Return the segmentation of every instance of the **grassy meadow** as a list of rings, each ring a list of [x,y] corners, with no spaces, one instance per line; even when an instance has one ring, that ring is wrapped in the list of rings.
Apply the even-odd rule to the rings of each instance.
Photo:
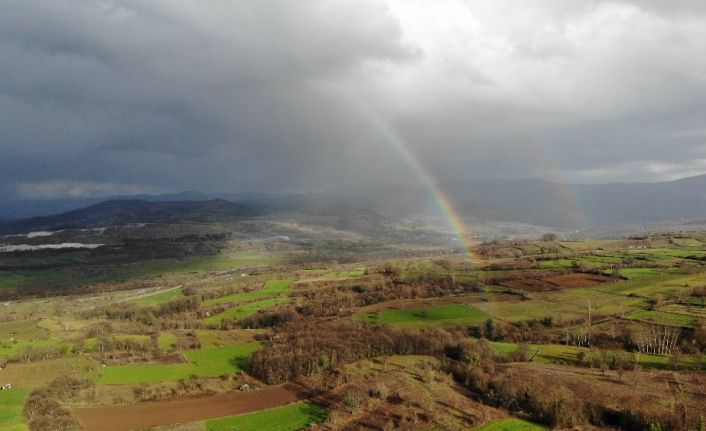
[[[24,418],[22,412],[24,403],[29,393],[29,389],[16,389],[10,390],[0,391],[0,428],[4,431],[27,431],[28,429],[24,422]]]
[[[264,410],[254,413],[205,421],[205,431],[230,431],[234,430],[243,431],[294,431],[306,428],[311,424],[324,421],[328,414],[327,409],[317,404],[306,402],[299,402],[282,407]]]
[[[127,384],[174,381],[182,379],[187,379],[192,376],[207,377],[215,377],[227,374],[232,374],[240,372],[247,357],[262,346],[259,342],[253,342],[235,346],[209,348],[184,352],[186,363],[170,364],[153,364],[108,366],[103,369],[97,381],[101,384]]]
[[[414,308],[365,313],[358,315],[361,320],[377,324],[392,324],[408,326],[429,326],[437,324],[474,324],[479,323],[489,318],[487,314],[476,308],[470,305],[460,304],[450,304],[448,305],[442,305],[418,308]]]

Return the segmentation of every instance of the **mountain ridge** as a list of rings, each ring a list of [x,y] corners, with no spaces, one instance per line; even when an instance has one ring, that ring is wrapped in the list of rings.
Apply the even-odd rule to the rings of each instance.
[[[439,183],[438,187],[452,204],[457,215],[464,219],[523,223],[572,230],[589,229],[598,226],[698,219],[706,219],[706,174],[671,181],[647,183],[566,184],[540,179],[492,179]],[[140,195],[115,199],[77,200],[76,204],[89,204],[51,215],[0,221],[0,231],[13,233],[19,229],[68,226],[92,227],[101,222],[105,224],[147,222],[160,222],[238,218],[275,213],[296,213],[313,216],[330,215],[335,216],[377,214],[400,218],[437,217],[441,214],[436,201],[442,197],[431,194],[416,184],[385,183],[376,185],[355,185],[318,192],[291,194],[186,192],[163,195]]]

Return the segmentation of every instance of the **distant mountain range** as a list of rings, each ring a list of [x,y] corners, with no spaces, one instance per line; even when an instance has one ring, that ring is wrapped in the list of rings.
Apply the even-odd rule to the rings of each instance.
[[[150,201],[132,199],[130,200],[110,200],[82,208],[54,215],[33,217],[25,219],[0,222],[0,234],[25,233],[35,231],[53,231],[65,229],[79,229],[142,223],[182,223],[186,222],[201,223],[235,220],[259,215],[263,212],[252,205],[231,202],[223,200],[193,201]]]
[[[182,193],[152,195],[144,194],[126,196],[122,195],[99,198],[51,199],[17,199],[0,201],[0,220],[15,220],[33,217],[53,215],[91,206],[106,201],[117,201],[140,200],[150,202],[168,202],[191,201],[224,200],[232,202],[245,202],[256,203],[272,199],[282,195],[250,193],[204,193],[193,191],[180,192]]]
[[[97,199],[63,200],[32,200],[0,202],[0,232],[21,232],[26,230],[53,229],[72,227],[92,227],[126,223],[144,223],[238,219],[275,213],[280,214],[294,213],[315,216],[337,216],[379,214],[391,217],[406,218],[438,216],[440,210],[434,206],[436,198],[418,186],[407,184],[372,184],[364,186],[354,186],[317,193],[271,195],[254,193],[234,194],[210,194],[194,192],[166,195],[146,195],[112,198],[103,203]],[[520,223],[567,230],[583,230],[604,226],[677,221],[706,220],[706,174],[669,182],[645,183],[621,183],[590,185],[571,185],[535,179],[488,180],[445,183],[438,186],[453,204],[458,214],[466,220]]]

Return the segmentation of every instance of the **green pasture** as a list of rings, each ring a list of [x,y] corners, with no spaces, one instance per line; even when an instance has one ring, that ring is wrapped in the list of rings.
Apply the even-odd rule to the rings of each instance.
[[[173,381],[190,378],[190,376],[211,377],[236,373],[240,371],[248,357],[261,346],[257,341],[234,346],[210,348],[185,352],[187,363],[159,365],[153,364],[109,366],[104,368],[98,379],[99,384],[128,384]]]
[[[680,314],[655,310],[642,310],[630,314],[626,317],[629,319],[644,322],[664,325],[686,327],[694,327],[696,323],[695,317]]]
[[[368,312],[359,314],[358,318],[362,320],[377,324],[397,324],[411,326],[427,326],[437,324],[473,324],[482,322],[489,318],[487,314],[473,306],[462,304],[448,304],[435,306],[394,310],[388,310],[380,312]]]
[[[185,296],[182,289],[173,289],[166,291],[157,293],[131,300],[134,302],[139,304],[150,306],[164,303],[183,298]]]
[[[689,316],[698,319],[706,320],[706,304],[698,303],[700,304],[668,304],[659,308],[660,310],[668,313],[673,313],[685,316]]]
[[[539,266],[541,269],[556,268],[572,268],[574,261],[569,259],[558,259],[556,260],[545,260],[539,261]]]
[[[530,355],[534,355],[531,362],[543,363],[566,364],[574,364],[578,362],[580,353],[586,358],[590,358],[592,354],[598,354],[598,350],[592,350],[589,348],[570,345],[550,344],[528,344]],[[670,367],[670,358],[665,355],[648,354],[642,353],[637,358],[640,365],[647,368],[664,369]],[[679,363],[681,367],[691,369],[703,369],[706,365],[706,357],[699,355],[687,355],[680,357]],[[497,355],[504,356],[516,350],[520,344],[503,342],[489,342],[492,349]],[[630,352],[624,352],[627,362],[632,363],[635,359],[635,354]],[[614,352],[610,351],[607,354],[610,362],[614,356]]]
[[[575,288],[556,292],[528,294],[530,300],[520,301],[483,302],[473,304],[482,311],[499,319],[514,322],[525,320],[540,319],[551,315],[558,322],[564,320],[576,319],[587,315],[589,301],[593,314],[616,314],[626,311],[640,309],[644,303],[643,299],[605,293],[594,288]]]
[[[27,431],[28,427],[24,424],[23,409],[24,403],[30,391],[29,389],[16,389],[0,391],[0,429],[7,431]]]
[[[32,287],[39,286],[57,288],[67,287],[93,283],[113,283],[148,277],[157,274],[164,275],[226,270],[235,268],[261,265],[271,263],[278,260],[278,256],[254,253],[235,253],[210,257],[197,257],[185,259],[164,259],[146,260],[134,262],[122,262],[108,261],[91,257],[88,265],[85,260],[76,258],[74,262],[66,260],[66,266],[47,268],[38,268],[23,270],[3,271],[0,264],[0,288],[7,288]],[[26,260],[21,262],[25,265],[42,265],[42,260],[35,259],[30,262]],[[76,256],[83,256],[77,252]],[[80,271],[76,270],[79,266]]]
[[[622,268],[618,271],[620,275],[629,279],[632,279],[640,277],[654,276],[664,272],[664,269],[652,268]]]
[[[208,318],[204,319],[204,322],[208,324],[217,324],[226,319],[240,320],[253,315],[260,311],[289,301],[289,297],[277,297],[275,298],[265,299],[234,306],[231,308]]]
[[[602,249],[611,250],[618,249],[622,247],[625,241],[619,240],[582,240],[580,241],[563,241],[559,242],[559,244],[569,249],[579,251],[584,251]]]
[[[60,334],[55,334],[39,326],[37,320],[20,320],[0,323],[0,358],[11,358],[27,348],[41,349],[59,345],[64,340]]]
[[[240,292],[220,297],[207,300],[203,302],[203,306],[211,306],[230,303],[241,302],[246,302],[280,295],[286,293],[290,288],[292,284],[292,280],[269,280],[262,289],[250,291]]]
[[[365,274],[366,268],[356,268],[351,270],[333,271],[329,271],[325,273],[324,277],[339,278],[354,278],[359,277]]]
[[[663,270],[655,275],[645,275],[609,284],[605,284],[596,288],[606,292],[623,295],[633,295],[651,298],[658,297],[683,296],[691,291],[690,286],[706,284],[706,273],[686,274],[674,271],[667,270]]]
[[[234,430],[243,431],[296,431],[307,427],[311,424],[324,421],[328,415],[327,409],[317,404],[306,402],[299,402],[281,407],[263,410],[254,413],[205,421],[205,429],[208,431],[230,431]]]
[[[163,352],[168,352],[172,351],[175,347],[177,343],[177,336],[172,333],[161,333],[158,338],[157,342],[159,349]]]
[[[475,428],[475,431],[537,431],[550,430],[547,427],[520,419],[512,418],[504,419],[493,421],[481,427]]]
[[[685,259],[692,256],[701,257],[706,256],[706,251],[689,249],[669,248],[654,248],[650,249],[632,249],[628,251],[629,255],[633,256],[637,259],[663,265],[673,265],[676,261]]]

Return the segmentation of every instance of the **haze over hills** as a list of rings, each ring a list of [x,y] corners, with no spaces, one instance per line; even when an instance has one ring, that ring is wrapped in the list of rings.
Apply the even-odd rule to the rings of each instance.
[[[258,215],[263,213],[252,206],[221,200],[195,201],[158,201],[150,202],[138,199],[129,200],[109,200],[83,208],[49,216],[34,217],[26,219],[0,223],[0,232],[11,233],[21,233],[36,230],[52,230],[94,228],[115,225],[123,225],[139,223],[164,223],[185,222],[206,223],[216,221],[231,220]]]
[[[352,186],[315,193],[270,195],[253,193],[215,194],[192,192],[163,195],[141,195],[130,197],[109,198],[103,203],[98,199],[14,201],[2,204],[2,217],[11,219],[30,214],[38,216],[54,212],[60,214],[2,222],[0,230],[6,233],[45,229],[93,227],[116,224],[188,221],[208,222],[271,215],[294,214],[313,218],[331,216],[352,218],[365,216],[410,219],[421,217],[440,217],[432,195],[416,185],[387,183],[365,186]],[[706,174],[669,182],[593,184],[570,185],[536,179],[499,179],[447,183],[440,185],[461,217],[478,222],[484,221],[518,223],[567,230],[581,230],[612,227],[619,233],[615,226],[645,223],[681,222],[706,218]]]

